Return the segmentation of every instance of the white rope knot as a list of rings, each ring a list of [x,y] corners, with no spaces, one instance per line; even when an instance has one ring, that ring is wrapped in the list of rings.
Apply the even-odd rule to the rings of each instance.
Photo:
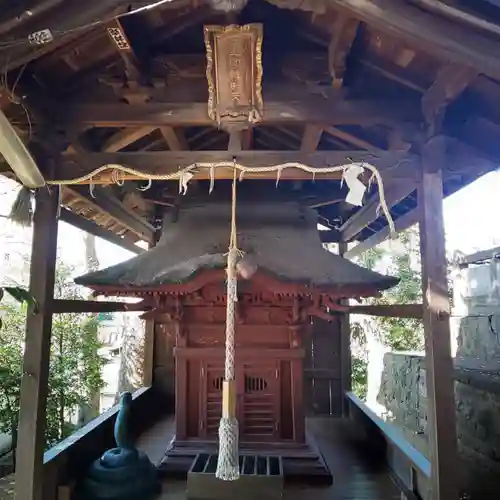
[[[219,451],[217,467],[215,475],[218,479],[226,481],[233,481],[238,480],[240,475],[239,464],[239,454],[238,450],[239,446],[238,442],[239,430],[238,422],[236,418],[222,418],[219,427]]]

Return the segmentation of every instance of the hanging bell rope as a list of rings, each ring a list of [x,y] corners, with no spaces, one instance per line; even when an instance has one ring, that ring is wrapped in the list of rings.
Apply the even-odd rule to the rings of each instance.
[[[227,261],[227,299],[226,322],[225,365],[225,379],[223,383],[222,402],[222,415],[219,427],[219,449],[216,478],[226,481],[233,481],[239,479],[239,451],[238,438],[239,430],[236,415],[235,357],[235,304],[237,300],[237,275],[236,264],[241,254],[237,246],[236,223],[236,169],[234,169],[232,189],[231,230],[228,256]]]

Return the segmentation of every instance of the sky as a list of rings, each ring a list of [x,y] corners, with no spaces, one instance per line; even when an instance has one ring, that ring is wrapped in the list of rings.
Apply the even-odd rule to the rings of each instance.
[[[500,224],[499,220],[500,208],[500,171],[495,171],[484,176],[460,191],[447,198],[444,203],[444,218],[447,242],[447,251],[451,253],[457,249],[466,254],[500,245]],[[76,267],[76,273],[84,271],[84,261],[83,233],[74,227],[61,222],[59,234],[59,256],[67,263]],[[100,266],[105,267],[125,260],[133,256],[131,253],[105,241],[98,239],[96,244]],[[0,184],[0,216],[8,214],[17,189],[14,182],[3,180]],[[7,219],[0,217],[0,254],[8,243],[5,237],[5,233],[16,232],[16,241],[23,240],[29,241],[30,235],[28,230],[23,231],[13,227]]]

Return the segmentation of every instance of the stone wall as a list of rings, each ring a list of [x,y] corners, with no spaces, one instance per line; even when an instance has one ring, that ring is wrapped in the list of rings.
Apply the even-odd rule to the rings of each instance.
[[[500,487],[500,263],[488,264],[461,270],[455,278],[454,301],[451,323],[451,337],[452,352],[455,356],[455,393],[458,445],[464,468],[466,490],[473,492],[480,491],[484,498],[496,498]],[[429,458],[429,439],[425,359],[421,353],[385,353],[383,371],[381,375],[378,402],[384,409],[386,419],[393,422],[416,448]]]

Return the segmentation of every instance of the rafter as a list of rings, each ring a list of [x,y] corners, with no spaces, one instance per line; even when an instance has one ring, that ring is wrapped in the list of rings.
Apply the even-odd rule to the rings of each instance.
[[[440,69],[434,82],[426,92],[422,98],[422,111],[427,124],[429,137],[441,132],[441,130],[446,108],[450,103],[458,98],[464,91],[467,87],[478,75],[476,71],[468,66],[465,66],[451,63],[445,66]]]
[[[466,174],[472,178],[476,178],[496,168],[498,163],[486,157],[473,148],[455,139],[442,136],[438,136],[431,140],[436,141],[445,141],[447,153],[447,159],[446,163],[448,170],[443,171],[443,177],[444,181],[448,181],[455,176],[459,177]],[[346,258],[353,258],[376,246],[389,237],[389,230],[386,225],[385,227],[346,252]],[[415,208],[395,220],[395,226],[397,232],[403,231],[408,228],[417,223],[419,219],[419,207]]]
[[[318,125],[312,125],[308,124],[305,128],[304,134],[302,138],[301,145],[301,151],[305,153],[309,153],[316,150],[321,139],[323,132],[323,128]]]
[[[127,146],[146,136],[153,132],[157,128],[150,126],[145,126],[135,129],[125,129],[118,132],[109,138],[105,143],[102,148],[103,151],[108,152],[115,152],[119,151],[123,149]]]
[[[108,35],[115,48],[121,57],[125,65],[127,80],[129,81],[139,82],[141,78],[141,73],[139,60],[134,52],[132,45],[120,20],[118,19],[114,19],[108,23],[106,27]]]
[[[119,200],[105,189],[100,187],[96,187],[93,192],[93,196],[87,193],[79,192],[80,198],[88,202],[89,201],[98,206],[100,210],[104,212],[123,226],[130,231],[134,233],[146,242],[150,242],[154,241],[154,236],[155,228],[140,216],[131,211]]]
[[[342,241],[348,242],[355,238],[357,234],[370,224],[377,219],[380,214],[379,208],[380,200],[378,192],[361,208],[353,215],[339,228],[342,235]],[[385,201],[389,210],[417,188],[416,182],[406,182],[394,183],[385,184]]]
[[[398,0],[329,0],[329,5],[345,12],[388,34],[409,40],[415,45],[433,55],[448,60],[471,66],[477,70],[495,78],[500,78],[500,41],[491,38],[458,24],[451,23],[447,20],[433,14],[424,11],[409,3]]]
[[[144,4],[146,2],[139,0],[132,1],[118,0],[109,0],[105,2],[97,0],[89,0],[80,2],[63,2],[54,9],[50,19],[50,28],[52,32],[58,34],[51,43],[34,46],[28,42],[25,26],[20,26],[19,30],[14,29],[10,34],[15,39],[26,39],[26,44],[18,44],[0,54],[0,67],[6,72],[19,67],[71,41],[96,28],[90,23],[102,19],[112,11],[115,15],[125,11],[134,5]],[[31,33],[47,29],[47,15],[30,16],[29,31]],[[85,30],[74,30],[75,26],[90,26]]]
[[[344,141],[355,146],[357,146],[363,149],[370,150],[382,151],[382,149],[354,135],[339,129],[338,127],[328,126],[330,127],[325,127],[324,131],[328,134]]]
[[[190,149],[187,141],[182,131],[181,130],[177,130],[172,127],[168,126],[164,126],[159,128],[162,135],[171,151],[181,151]]]
[[[332,83],[334,88],[338,90],[342,88],[346,67],[346,61],[357,33],[359,21],[342,12],[339,12],[332,29],[333,33],[328,48],[328,67],[333,80]]]

